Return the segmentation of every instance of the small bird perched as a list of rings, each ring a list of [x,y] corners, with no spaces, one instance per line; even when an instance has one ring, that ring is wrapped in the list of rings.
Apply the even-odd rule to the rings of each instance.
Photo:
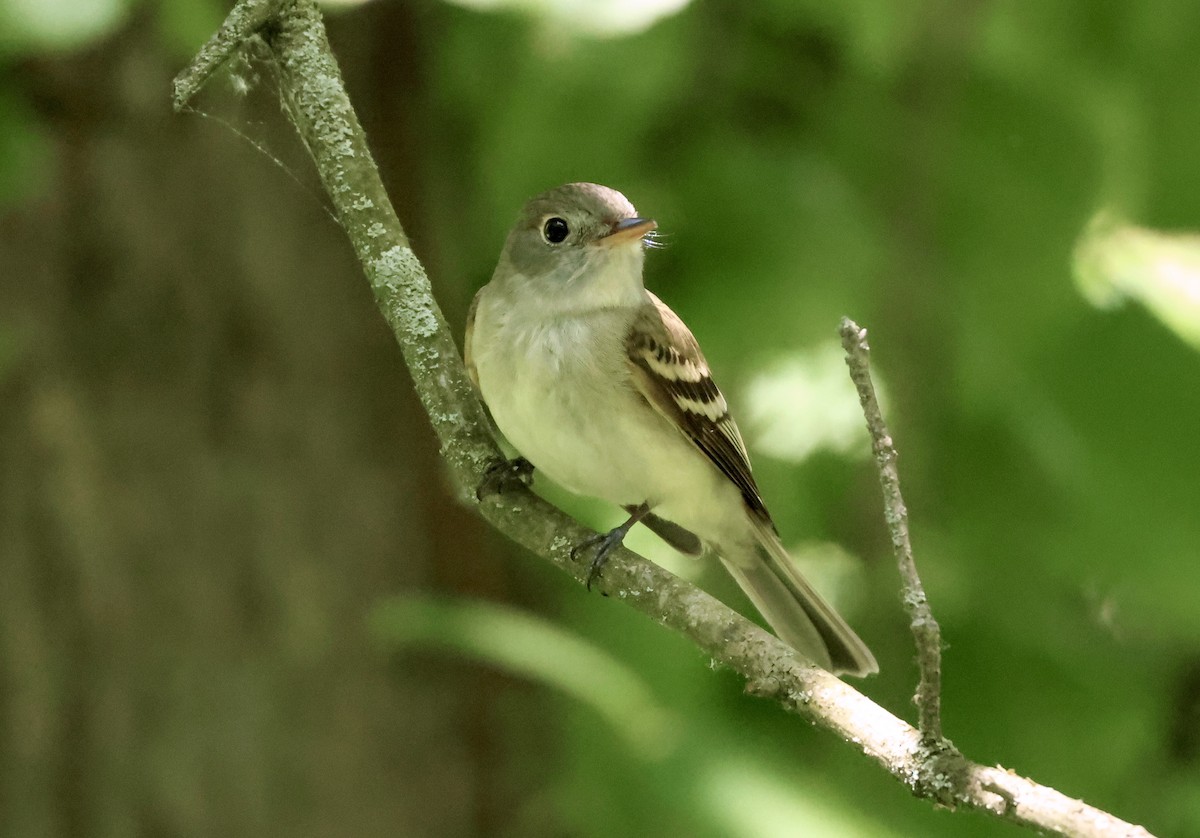
[[[507,241],[491,281],[476,294],[468,318],[464,353],[468,370],[498,427],[524,458],[509,465],[511,475],[527,476],[531,465],[570,491],[619,504],[631,514],[624,524],[575,548],[598,546],[588,584],[634,524],[642,522],[679,550],[695,555],[709,545],[783,641],[832,672],[864,676],[879,670],[867,646],[800,574],[780,540],[754,480],[745,446],[696,340],[678,316],[643,285],[644,236],[657,227],[655,220],[641,218],[623,194],[598,184],[573,183],[546,192],[528,201]]]

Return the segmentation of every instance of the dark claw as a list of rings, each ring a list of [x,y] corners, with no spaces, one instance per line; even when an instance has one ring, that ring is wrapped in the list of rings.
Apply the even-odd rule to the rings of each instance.
[[[518,457],[512,460],[498,460],[489,467],[475,492],[476,499],[481,502],[488,496],[513,490],[519,486],[527,488],[532,484],[534,468],[533,464],[523,457]]]
[[[650,514],[650,504],[646,502],[636,507],[625,507],[631,514],[629,519],[619,526],[606,533],[593,536],[572,549],[570,555],[574,561],[580,552],[598,544],[599,546],[592,560],[585,586],[589,592],[592,584],[599,575],[611,552],[622,544],[624,538],[633,526]]]
[[[570,553],[572,560],[577,560],[580,553],[594,546],[599,545],[594,556],[591,561],[586,583],[586,588],[590,593],[591,585],[599,576],[612,551],[621,545],[629,527],[620,526],[608,532],[591,537],[574,547]]]

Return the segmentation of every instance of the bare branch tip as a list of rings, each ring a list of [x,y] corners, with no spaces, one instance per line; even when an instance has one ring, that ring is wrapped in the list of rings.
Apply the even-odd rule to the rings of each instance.
[[[857,341],[865,338],[866,330],[857,324],[857,322],[847,316],[843,316],[839,324],[839,333],[844,340]]]
[[[848,317],[843,316],[839,325],[839,334],[841,338],[842,346],[847,355],[846,362],[852,366],[863,361],[869,353],[869,346],[867,342],[867,330]]]

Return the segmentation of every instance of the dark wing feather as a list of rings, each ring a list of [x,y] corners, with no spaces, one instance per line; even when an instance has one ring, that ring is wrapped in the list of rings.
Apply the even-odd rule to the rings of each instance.
[[[739,488],[748,508],[763,520],[769,522],[770,518],[753,477],[744,443],[723,396],[711,377],[709,368],[695,339],[684,323],[654,295],[650,294],[653,304],[643,307],[625,340],[633,380],[640,393],[690,440]]]

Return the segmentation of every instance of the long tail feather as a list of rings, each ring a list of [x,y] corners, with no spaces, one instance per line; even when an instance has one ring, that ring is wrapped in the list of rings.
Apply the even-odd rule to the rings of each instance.
[[[878,672],[878,664],[869,649],[841,617],[800,574],[786,550],[768,525],[756,527],[757,543],[748,555],[722,555],[723,563],[781,639],[822,667],[836,673],[864,676]]]

